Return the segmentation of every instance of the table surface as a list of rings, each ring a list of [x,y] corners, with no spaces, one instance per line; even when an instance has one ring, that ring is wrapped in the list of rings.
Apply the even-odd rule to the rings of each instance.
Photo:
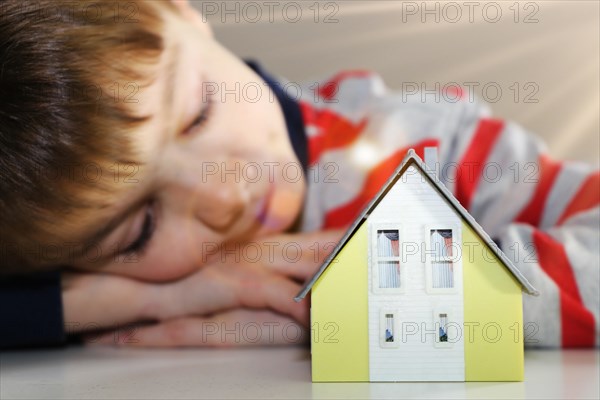
[[[429,383],[311,383],[309,350],[301,347],[214,349],[141,349],[94,346],[86,347],[71,346],[63,349],[18,351],[0,353],[0,399],[54,399],[58,398],[81,399],[144,399],[225,398],[282,399],[327,398],[350,399],[380,398],[385,399],[414,398],[489,398],[516,399],[525,398],[554,399],[600,398],[599,381],[599,350],[525,351],[525,382]]]

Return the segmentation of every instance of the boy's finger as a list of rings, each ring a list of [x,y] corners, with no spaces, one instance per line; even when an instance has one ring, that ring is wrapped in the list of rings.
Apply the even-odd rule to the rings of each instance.
[[[224,310],[237,306],[237,299],[231,288],[229,281],[220,271],[212,271],[207,268],[180,280],[159,285],[158,293],[153,302],[155,306],[150,315],[153,319],[164,320],[178,318],[190,315],[201,315]]]
[[[282,314],[288,315],[305,326],[309,326],[309,309],[305,303],[298,303],[293,300],[301,288],[301,286],[285,277],[274,274],[268,277],[266,276],[261,279],[241,280],[238,281],[235,289],[241,306],[252,308],[268,308]]]
[[[308,234],[298,235],[281,235],[271,238],[263,240],[260,244],[263,249],[262,253],[269,256],[262,259],[263,264],[275,271],[295,279],[306,280],[312,276],[335,247],[344,232],[337,230],[332,230]]]

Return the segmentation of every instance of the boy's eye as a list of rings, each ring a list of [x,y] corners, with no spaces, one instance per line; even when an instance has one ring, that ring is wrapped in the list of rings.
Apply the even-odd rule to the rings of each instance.
[[[146,207],[144,219],[138,237],[129,245],[121,252],[124,254],[132,254],[141,255],[145,250],[154,232],[156,227],[155,206],[155,202],[151,200]]]
[[[184,130],[183,134],[186,135],[193,133],[198,129],[199,129],[205,125],[207,121],[210,116],[213,106],[211,98],[209,97],[206,104],[191,124]]]

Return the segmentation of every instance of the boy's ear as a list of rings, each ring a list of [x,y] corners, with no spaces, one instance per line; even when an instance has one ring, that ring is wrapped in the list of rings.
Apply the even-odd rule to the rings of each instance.
[[[173,4],[179,9],[183,16],[193,22],[201,29],[210,37],[213,37],[213,33],[211,28],[207,20],[203,17],[201,13],[190,4],[189,0],[170,0],[172,4]]]

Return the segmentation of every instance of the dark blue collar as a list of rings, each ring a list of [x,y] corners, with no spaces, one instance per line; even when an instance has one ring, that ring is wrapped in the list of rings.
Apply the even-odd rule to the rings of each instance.
[[[284,116],[288,133],[291,143],[296,155],[303,167],[306,177],[306,173],[308,166],[308,144],[301,112],[298,102],[293,99],[282,89],[281,84],[276,81],[270,74],[265,71],[259,63],[253,60],[245,59],[246,64],[265,80],[274,93],[282,109]]]

